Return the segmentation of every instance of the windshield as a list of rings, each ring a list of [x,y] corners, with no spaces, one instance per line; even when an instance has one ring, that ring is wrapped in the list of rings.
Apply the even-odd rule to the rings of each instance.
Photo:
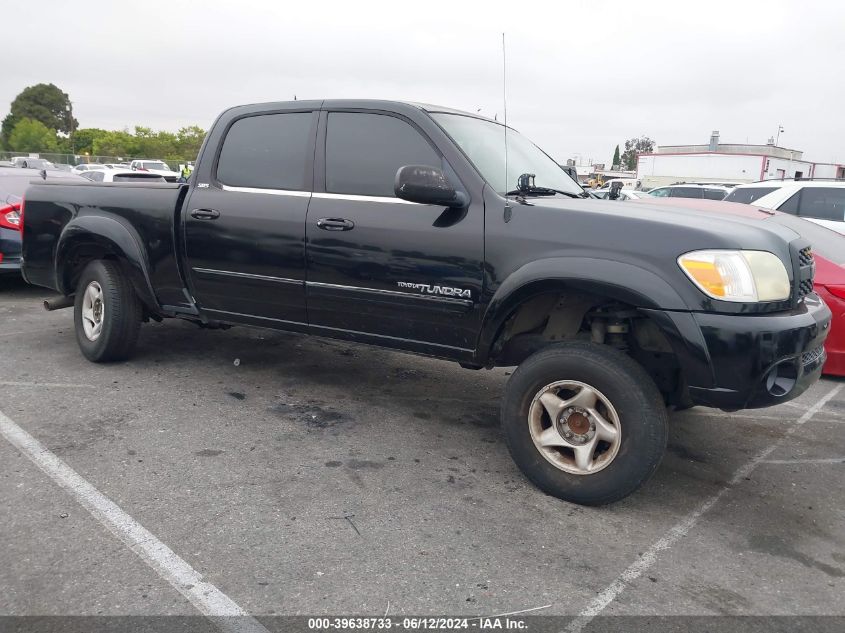
[[[580,195],[583,191],[558,164],[529,140],[514,130],[507,128],[507,177],[505,177],[505,127],[498,123],[463,115],[444,113],[432,113],[432,117],[438,122],[464,152],[486,181],[500,194],[517,188],[519,176],[526,173],[535,174],[534,184],[539,187],[546,187]]]
[[[170,169],[166,163],[162,162],[144,162],[141,164],[141,168],[146,169],[165,170],[169,171]]]

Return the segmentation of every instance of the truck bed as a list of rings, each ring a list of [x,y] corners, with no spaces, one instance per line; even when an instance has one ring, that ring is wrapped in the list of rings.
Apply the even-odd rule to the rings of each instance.
[[[23,250],[27,282],[55,289],[66,295],[74,292],[71,268],[56,269],[55,262],[72,262],[74,251],[87,248],[109,248],[102,238],[103,230],[118,243],[126,243],[143,258],[149,272],[143,281],[158,305],[188,308],[191,302],[186,296],[177,261],[177,234],[175,227],[182,201],[187,190],[187,185],[166,183],[71,183],[47,180],[33,182],[27,191],[25,201],[26,232]],[[143,276],[143,270],[139,267],[132,273]],[[65,257],[56,257],[59,252],[65,252]]]

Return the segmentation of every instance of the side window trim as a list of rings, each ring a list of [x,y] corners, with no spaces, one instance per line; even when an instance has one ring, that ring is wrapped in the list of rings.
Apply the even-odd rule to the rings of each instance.
[[[419,205],[419,203],[408,201],[397,197],[379,196],[372,196],[357,194],[345,194],[326,192],[315,192],[312,197],[326,199],[357,201],[376,202],[398,204]]]
[[[242,187],[238,186],[232,186],[219,183],[219,187],[224,191],[231,192],[264,194],[271,195],[308,197],[312,195],[312,192],[303,190],[299,190],[275,188]]]

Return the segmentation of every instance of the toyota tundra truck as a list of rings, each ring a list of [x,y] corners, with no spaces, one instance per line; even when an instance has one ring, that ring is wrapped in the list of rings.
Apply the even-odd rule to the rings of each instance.
[[[454,361],[469,369],[515,366],[500,404],[503,433],[514,460],[530,480],[548,494],[580,504],[603,505],[631,494],[656,470],[667,444],[668,409],[700,405],[730,410],[778,405],[799,396],[820,377],[831,313],[813,290],[814,261],[810,244],[785,226],[662,205],[620,203],[588,198],[562,167],[516,130],[480,116],[441,107],[373,100],[323,100],[239,106],[220,114],[204,142],[190,183],[101,184],[37,180],[27,190],[23,207],[23,273],[29,282],[60,292],[47,308],[73,307],[76,339],[83,355],[93,362],[119,361],[132,355],[142,322],[180,317],[204,326],[255,326],[359,342]]]

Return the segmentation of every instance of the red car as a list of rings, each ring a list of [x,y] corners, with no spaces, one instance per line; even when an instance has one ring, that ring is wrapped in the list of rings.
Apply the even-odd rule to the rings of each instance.
[[[658,207],[666,206],[687,208],[716,213],[733,215],[781,224],[793,230],[812,244],[816,265],[814,289],[825,301],[833,314],[830,333],[825,343],[827,359],[822,372],[828,375],[845,376],[845,236],[821,226],[791,215],[749,205],[730,202],[676,198],[664,199],[656,198],[633,200],[632,204],[648,204]]]

